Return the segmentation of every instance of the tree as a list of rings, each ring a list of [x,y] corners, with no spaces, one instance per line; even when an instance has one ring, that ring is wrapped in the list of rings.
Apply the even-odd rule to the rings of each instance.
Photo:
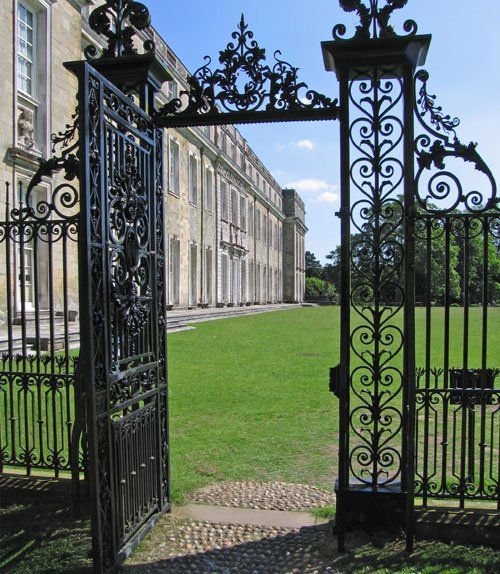
[[[326,257],[332,263],[328,263],[323,266],[323,279],[334,285],[337,292],[341,291],[340,290],[341,268],[340,262],[341,258],[340,259],[341,249],[338,245],[334,250],[329,253]]]
[[[311,300],[316,300],[321,299],[326,296],[329,302],[332,303],[336,298],[336,290],[333,284],[316,277],[306,277],[305,284],[305,293],[306,299]]]
[[[320,262],[318,261],[313,253],[309,251],[305,251],[305,269],[306,277],[312,277],[321,278],[322,274],[323,268]]]
[[[456,239],[457,247],[459,251],[457,267],[460,274],[461,299],[465,298],[465,290],[467,287],[470,304],[495,303],[500,302],[500,248],[496,243],[494,234],[490,232],[484,233],[483,224],[479,220],[472,219],[469,225],[467,234],[460,233]],[[484,276],[487,271],[486,285],[487,289],[487,300],[483,302]]]

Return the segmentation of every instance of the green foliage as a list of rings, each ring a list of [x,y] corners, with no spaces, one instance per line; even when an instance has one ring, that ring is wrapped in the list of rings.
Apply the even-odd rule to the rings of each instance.
[[[324,519],[334,519],[336,510],[334,506],[326,506],[324,507],[312,509],[311,513],[314,517]]]
[[[305,271],[306,277],[313,277],[320,278],[322,275],[322,264],[318,261],[313,253],[309,251],[305,251]]]
[[[305,284],[305,294],[306,300],[310,300],[312,301],[326,297],[331,303],[335,298],[336,294],[336,290],[334,285],[328,282],[316,277],[306,277]]]
[[[467,287],[469,304],[482,304],[484,296],[483,291],[484,275],[487,271],[487,292],[486,299],[489,304],[500,304],[500,241],[496,239],[494,229],[484,231],[480,223],[473,220],[469,228],[467,239],[463,238],[465,232],[453,227],[456,223],[437,217],[429,221],[429,229],[425,228],[425,221],[419,220],[419,230],[415,237],[415,300],[420,302],[433,301],[440,305],[444,304],[447,275],[450,303],[463,303]],[[368,277],[373,276],[370,237],[374,227],[368,221],[365,234],[353,234],[351,238],[353,249],[351,256],[351,277],[353,286],[362,281],[364,272]],[[321,277],[330,282],[340,291],[340,245],[325,256],[332,263],[327,263],[323,268]],[[390,228],[391,218],[387,218],[381,226],[388,225],[389,229],[386,240],[389,244],[389,239],[402,246],[404,242],[402,225]],[[403,285],[402,266],[396,281]],[[446,226],[448,226],[449,239],[447,240]],[[449,247],[447,256],[447,241]]]

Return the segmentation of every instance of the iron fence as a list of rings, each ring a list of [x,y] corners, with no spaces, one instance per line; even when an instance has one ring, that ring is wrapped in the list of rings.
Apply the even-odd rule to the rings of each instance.
[[[78,233],[77,191],[67,183],[57,187],[48,198],[43,188],[30,189],[25,193],[22,185],[16,190],[15,207],[11,209],[9,199],[11,188],[6,186],[6,219],[0,222],[0,263],[3,276],[1,298],[3,321],[0,329],[0,472],[9,467],[23,468],[28,476],[35,469],[51,470],[56,478],[61,471],[69,471],[73,460],[81,471],[85,468],[85,457],[78,447],[77,435],[81,429],[79,407],[80,392],[75,383],[78,370],[78,352],[79,338],[77,285],[78,279],[76,248]]]
[[[479,370],[451,369],[447,372],[440,368],[431,370],[419,369],[417,373],[416,406],[415,495],[422,497],[424,507],[433,498],[458,500],[461,508],[465,508],[466,503],[473,500],[496,501],[500,509],[500,388],[494,388],[499,370]]]

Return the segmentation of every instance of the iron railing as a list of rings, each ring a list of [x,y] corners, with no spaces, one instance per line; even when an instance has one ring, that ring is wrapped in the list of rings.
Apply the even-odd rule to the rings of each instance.
[[[472,370],[454,369],[447,372],[441,369],[418,369],[417,374],[416,405],[415,494],[422,498],[423,505],[427,506],[429,499],[453,499],[458,501],[460,508],[465,508],[467,501],[495,501],[500,509],[500,388],[494,388],[498,370]]]
[[[36,188],[25,193],[21,184],[16,206],[10,210],[9,200],[10,186],[6,185],[6,218],[0,224],[0,262],[4,276],[1,306],[3,313],[3,324],[0,329],[0,472],[12,467],[23,468],[28,476],[35,469],[51,470],[56,478],[61,471],[70,471],[73,454],[80,470],[85,468],[84,454],[80,452],[74,436],[79,393],[75,386],[75,374],[77,370],[79,337],[77,284],[78,278],[76,248],[78,233],[77,191],[67,183],[55,189],[50,197],[46,197],[44,188]]]

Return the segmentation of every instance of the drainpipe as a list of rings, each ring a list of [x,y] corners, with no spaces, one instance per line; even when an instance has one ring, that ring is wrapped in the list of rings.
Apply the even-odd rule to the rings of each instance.
[[[265,235],[267,247],[267,275],[266,280],[267,286],[266,284],[267,303],[270,303],[271,295],[269,287],[271,282],[270,279],[271,275],[270,264],[270,247],[269,240],[270,236],[269,232],[270,224],[270,213],[269,206],[267,206],[267,211],[266,226]]]
[[[205,190],[204,167],[204,150],[203,146],[200,150],[200,175],[201,179],[200,194],[201,192],[200,205],[201,210],[200,219],[201,235],[200,248],[200,285],[199,304],[202,304],[204,299],[204,244],[205,246],[204,237],[204,194]]]
[[[218,163],[218,159],[215,164],[214,175],[214,185],[215,195],[214,199],[215,209],[215,223],[214,227],[215,233],[215,240],[214,244],[215,250],[215,266],[214,264],[215,272],[215,307],[219,302],[219,285],[218,281],[219,273],[219,184]]]
[[[254,303],[256,302],[257,290],[257,240],[256,235],[257,237],[256,220],[256,211],[257,207],[255,194],[253,198],[254,203],[253,210],[253,229],[254,251],[254,267],[253,272],[254,270],[253,277],[253,295]]]

